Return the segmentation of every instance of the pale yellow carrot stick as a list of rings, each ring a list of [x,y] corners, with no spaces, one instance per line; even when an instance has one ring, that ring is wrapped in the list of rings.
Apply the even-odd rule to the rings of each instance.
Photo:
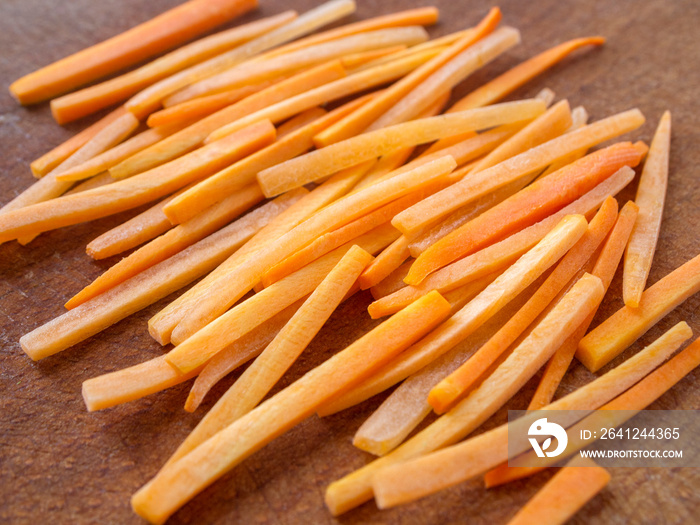
[[[330,60],[339,59],[348,54],[401,45],[415,45],[428,39],[428,35],[421,26],[408,26],[370,31],[306,47],[294,52],[286,53],[277,57],[242,64],[192,84],[167,98],[164,104],[171,105],[182,103],[200,96],[205,96],[259,81],[292,71],[311,66]]]
[[[692,295],[700,291],[700,254],[673,271],[643,292],[639,307],[635,308],[624,306],[580,340],[576,356],[589,370],[596,371],[609,362],[640,337],[669,312]]]
[[[623,280],[623,298],[626,305],[635,308],[639,306],[649,273],[656,248],[660,228],[667,185],[671,130],[671,113],[666,111],[660,121],[648,153],[639,183],[635,200],[639,208],[639,214],[630,238],[625,254]]]
[[[107,170],[105,171],[77,184],[69,190],[63,194],[65,196],[100,187],[115,182]]]
[[[215,293],[199,299],[192,312],[182,319],[170,338],[177,344],[196,332],[224,312],[258,282],[267,269],[295,251],[303,247],[318,236],[330,231],[374,210],[389,202],[412,192],[431,185],[445,177],[454,169],[455,161],[449,155],[369,187],[361,191],[330,204],[271,244],[256,252],[255,256],[236,269],[235,278],[228,277],[222,282],[217,284]]]
[[[52,100],[51,105],[52,114],[58,123],[64,123],[80,118],[128,98],[158,81],[191,66],[220,54],[276,28],[292,20],[296,15],[292,12],[286,12],[223,31],[188,44],[138,68],[117,77]]]
[[[534,117],[544,112],[544,104],[540,101],[531,100],[501,104],[448,116],[444,115],[416,120],[366,133],[307,154],[262,171],[257,176],[265,195],[274,195],[319,179],[340,170],[370,159],[375,158],[400,148],[426,143],[447,136],[472,130],[476,130]]]
[[[274,141],[275,129],[269,122],[262,122],[247,128],[224,141],[201,148],[168,164],[133,177],[107,186],[44,202],[0,214],[0,242],[98,218],[136,207],[173,192],[208,175]],[[45,176],[38,184],[48,180]]]
[[[539,177],[545,177],[550,174],[579,159],[588,153],[588,149],[584,148],[563,157],[552,163]],[[572,124],[568,131],[574,131],[586,125],[588,120],[588,113],[582,106],[578,106],[571,111]]]
[[[462,431],[470,432],[476,429],[510,399],[529,380],[554,352],[560,343],[570,335],[585,318],[602,300],[604,293],[603,287],[599,278],[586,274],[577,282],[561,300],[534,328],[530,333],[512,352],[503,363],[460,403],[458,410],[469,415],[460,422],[463,426]],[[372,484],[376,501],[380,508],[388,508],[415,498],[416,494],[411,490],[406,490],[402,487],[395,487],[392,475],[396,468],[388,467],[377,473]]]
[[[241,418],[161,470],[158,475],[132,497],[132,506],[139,514],[153,522],[162,523],[178,508],[212,482],[273,439],[313,414],[317,406],[351,387],[430,330],[447,315],[450,306],[436,291],[396,315]]]
[[[69,310],[96,296],[101,294],[152,266],[161,262],[216,231],[264,199],[257,185],[251,185],[225,199],[189,221],[173,228],[127,256],[111,267],[67,302],[64,306]]]
[[[356,53],[349,54],[341,58],[342,65],[347,69],[352,71],[352,70],[377,59],[389,56],[405,50],[409,47],[405,45],[396,45],[394,46]]]
[[[635,129],[643,124],[644,118],[638,110],[631,110],[596,122],[551,140],[489,168],[464,179],[403,212],[394,219],[393,224],[404,233],[408,234],[434,222],[440,218],[466,204],[535,170],[544,168],[557,159],[583,148],[587,148]]]
[[[424,486],[420,496],[477,476],[509,459],[508,440],[509,425],[502,425],[457,445],[446,448],[472,432],[472,405],[464,400],[452,410],[390,453],[343,478],[331,484],[326,491],[326,504],[334,515],[343,513],[371,498],[373,493],[373,479],[381,472],[392,478],[392,483],[396,483],[396,477],[389,474],[389,469],[395,472],[401,468],[405,481],[415,480]],[[594,410],[620,394],[643,378],[669,357],[689,335],[687,324],[684,328],[680,326],[667,336],[654,343],[609,372],[549,405],[544,409],[565,411],[584,410]],[[518,426],[514,430],[526,435],[530,424],[542,416],[542,412],[535,412],[517,420]],[[411,488],[411,493],[416,487],[416,482]],[[513,456],[520,452],[513,451]]]
[[[295,13],[287,14],[291,21],[248,42],[229,51],[179,72],[148,87],[133,97],[125,104],[128,110],[137,115],[147,115],[159,107],[163,99],[185,86],[223,71],[255,56],[262,52],[306,34],[351,13],[356,9],[353,0],[332,0],[313,9],[294,19]]]
[[[500,20],[501,14],[499,8],[493,8],[479,26],[458,40],[432,59],[427,62],[402,79],[395,83],[380,96],[323,132],[318,135],[315,139],[317,146],[326,146],[344,140],[362,132],[384,113],[434,72],[457,55],[494,29]]]
[[[626,166],[580,198],[553,215],[509,237],[446,267],[430,276],[418,286],[407,287],[370,305],[369,312],[374,317],[381,317],[405,306],[431,289],[446,291],[488,274],[511,263],[542,239],[567,214],[580,214],[587,215],[593,211],[610,195],[614,195],[624,188],[634,177],[634,171]]]
[[[23,350],[35,361],[61,351],[96,334],[122,319],[165,297],[213,269],[231,254],[282,209],[289,205],[289,199],[281,198],[254,211],[237,221],[164,261],[154,266],[27,334],[20,339]]]

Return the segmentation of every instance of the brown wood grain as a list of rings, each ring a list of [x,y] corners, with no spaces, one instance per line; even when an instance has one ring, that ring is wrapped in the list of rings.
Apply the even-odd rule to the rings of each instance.
[[[205,411],[187,414],[182,407],[189,385],[183,385],[139,401],[94,414],[86,413],[80,394],[82,380],[135,364],[163,352],[147,333],[145,321],[169,301],[165,299],[74,348],[35,364],[19,348],[19,336],[62,313],[64,302],[119,258],[93,262],[83,251],[90,239],[137,213],[132,212],[44,234],[26,248],[10,242],[0,247],[0,381],[2,392],[0,418],[0,523],[141,523],[128,507],[131,494],[153,475]],[[501,1],[505,22],[521,29],[524,43],[461,85],[458,96],[530,55],[570,38],[598,34],[608,37],[605,48],[576,54],[511,97],[531,96],[546,86],[575,105],[584,104],[593,120],[637,105],[647,116],[647,125],[633,136],[648,141],[664,108],[673,111],[671,174],[659,245],[650,277],[650,285],[700,251],[700,105],[697,88],[700,84],[700,3],[694,0]],[[299,524],[303,523],[502,524],[547,480],[549,473],[487,492],[479,481],[463,484],[413,504],[380,513],[372,502],[334,520],[324,508],[323,495],[326,485],[372,459],[351,445],[352,434],[385,396],[378,397],[328,419],[312,418],[258,452],[175,514],[170,523]],[[52,121],[48,106],[19,108],[4,89],[14,79],[54,60],[124,30],[176,4],[177,0],[3,0],[0,4],[0,178],[0,203],[6,202],[32,182],[28,163],[81,128],[85,121],[61,128]],[[680,469],[614,469],[612,483],[571,521],[578,524],[697,523],[700,514],[699,469]],[[371,297],[365,292],[341,306],[278,388],[283,387],[374,326],[365,311]],[[443,21],[430,32],[435,36],[463,28],[480,19],[491,3],[462,0],[437,1]],[[618,364],[682,319],[700,334],[699,295],[677,308],[612,364]],[[695,409],[700,408],[700,372],[695,370],[652,408]],[[357,19],[426,4],[418,0],[359,0]],[[302,11],[319,2],[308,0],[261,0],[260,16],[291,8]],[[594,325],[620,307],[621,274],[619,270]],[[592,378],[578,363],[566,378],[562,391],[570,391]],[[532,381],[506,408],[524,409],[536,385]],[[230,376],[206,400],[204,410],[234,381]],[[635,183],[621,194],[621,204],[634,195]],[[502,409],[485,427],[505,421]]]

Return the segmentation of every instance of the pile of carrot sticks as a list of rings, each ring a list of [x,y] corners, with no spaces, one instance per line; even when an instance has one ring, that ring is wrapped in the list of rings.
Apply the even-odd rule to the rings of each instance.
[[[431,40],[425,28],[438,22],[438,10],[428,7],[337,25],[356,10],[353,0],[332,0],[304,13],[288,11],[191,40],[255,8],[256,0],[190,0],[142,25],[17,80],[9,90],[22,105],[49,100],[57,123],[70,122],[112,106],[115,110],[30,164],[37,181],[0,208],[0,242],[29,243],[43,232],[142,207],[146,210],[90,241],[86,253],[94,259],[125,256],[66,302],[66,313],[22,336],[21,347],[34,361],[59,353],[196,281],[194,285],[149,320],[147,330],[167,351],[160,357],[85,381],[82,393],[89,411],[106,409],[193,380],[184,409],[195,412],[215,384],[232,371],[250,364],[163,466],[131,499],[136,514],[161,524],[191,498],[275,438],[310,416],[334,414],[399,384],[355,434],[353,444],[379,458],[327,487],[326,504],[336,516],[374,497],[380,509],[406,503],[479,475],[492,487],[532,475],[540,469],[508,468],[507,426],[469,437],[543,368],[541,379],[527,410],[643,410],[700,363],[699,340],[676,353],[694,334],[682,321],[650,345],[566,396],[555,396],[574,357],[594,373],[607,365],[685,299],[700,291],[700,255],[646,287],[659,233],[669,170],[671,114],[663,114],[651,144],[620,138],[642,127],[644,116],[635,108],[589,123],[585,107],[572,107],[546,88],[533,99],[505,101],[511,93],[579,49],[604,44],[603,37],[576,38],[546,49],[455,101],[450,94],[462,81],[521,42],[518,29],[502,25],[498,7],[464,30]],[[372,293],[369,315],[383,322],[276,395],[268,395],[342,302],[362,289]],[[575,457],[510,522],[562,523],[605,487],[611,476],[602,468]],[[588,329],[620,263],[623,267],[623,307],[592,330]],[[639,171],[636,201],[620,203],[613,197],[636,178]],[[412,432],[432,411],[441,416],[417,433]],[[575,442],[565,452],[570,457],[588,443]],[[149,57],[153,61],[114,76]],[[528,428],[530,414],[515,422]]]

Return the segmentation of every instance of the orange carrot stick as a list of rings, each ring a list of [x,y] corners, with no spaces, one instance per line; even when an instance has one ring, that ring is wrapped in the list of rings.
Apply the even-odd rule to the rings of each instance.
[[[450,306],[436,291],[396,315],[258,407],[161,470],[156,477],[133,496],[132,505],[138,514],[160,524],[177,509],[205,487],[277,436],[313,414],[319,405],[356,384],[431,329],[447,315]],[[193,485],[192,479],[201,480]],[[226,450],[223,455],[217,452]]]
[[[254,0],[191,0],[125,32],[49,65],[14,82],[10,87],[10,93],[23,104],[31,104],[45,100],[129,66],[176,46],[225,22],[253,9],[258,3]]]
[[[410,259],[405,262],[382,281],[370,289],[370,291],[374,299],[377,300],[390,294],[406,286],[403,279],[408,272],[413,261]]]
[[[347,69],[352,70],[358,67],[380,58],[386,57],[405,50],[409,47],[405,45],[396,45],[394,46],[388,47],[367,51],[349,54],[341,58],[342,65]]]
[[[613,198],[609,197],[589,225],[588,230],[562,259],[545,281],[518,312],[466,362],[432,389],[428,397],[429,404],[440,414],[445,412],[467,393],[508,348],[537,318],[549,305],[590,258],[612,228],[617,216],[617,203]]]
[[[269,122],[262,122],[246,129],[225,141],[202,148],[168,164],[111,185],[48,201],[0,214],[0,242],[103,217],[142,205],[170,193],[223,167],[271,142],[274,138],[275,130]]]
[[[405,236],[401,236],[389,246],[383,250],[371,264],[367,267],[358,280],[360,287],[364,290],[373,287],[384,279],[402,264],[410,255],[408,248],[409,241]]]
[[[152,266],[168,258],[200,240],[224,226],[229,222],[252,207],[263,199],[261,192],[255,184],[233,195],[209,209],[195,218],[168,231],[119,261],[69,300],[65,305],[66,309],[70,310],[92,298],[101,294]]]
[[[667,185],[671,129],[671,114],[667,110],[661,119],[652,142],[637,189],[636,202],[640,210],[625,254],[623,280],[623,298],[626,305],[635,308],[639,306],[651,266],[659,234]]]
[[[286,12],[272,17],[266,18],[227,30],[193,42],[125,74],[52,100],[51,105],[52,114],[59,124],[76,120],[118,102],[124,101],[148,86],[181,70],[222,53],[278,27],[294,18],[294,13]]]
[[[114,179],[110,176],[109,172],[105,171],[88,179],[77,184],[68,191],[63,194],[64,196],[73,194],[103,186],[114,182]]]
[[[589,333],[580,341],[576,356],[589,370],[596,371],[609,362],[640,337],[670,311],[692,295],[700,291],[700,254],[671,272],[644,292],[638,308],[623,307]]]
[[[587,331],[593,319],[595,312],[592,312],[589,316],[553,355],[545,368],[535,393],[529,405],[527,410],[537,410],[551,402],[557,389],[573,358],[579,342]],[[591,272],[594,276],[600,277],[606,292],[613,278],[636,218],[638,208],[634,202],[629,201],[621,210],[614,227],[605,243]]]
[[[429,274],[464,256],[491,244],[496,240],[537,222],[580,197],[624,166],[635,167],[641,160],[643,153],[630,143],[619,143],[591,154],[532,184],[449,234],[426,250],[417,258],[406,279],[408,285],[417,285]]]

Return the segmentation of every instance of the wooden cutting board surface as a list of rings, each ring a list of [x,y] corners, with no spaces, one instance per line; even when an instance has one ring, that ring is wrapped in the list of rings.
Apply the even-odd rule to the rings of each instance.
[[[34,364],[20,351],[18,337],[63,312],[63,302],[119,259],[92,262],[83,251],[89,240],[137,213],[133,212],[44,234],[25,248],[13,242],[0,246],[0,340],[2,344],[0,431],[0,523],[141,523],[128,507],[131,494],[152,476],[205,412],[187,414],[182,408],[189,384],[103,412],[87,414],[80,395],[82,380],[135,364],[163,353],[147,332],[146,321],[173,297],[160,302],[63,353]],[[633,137],[649,141],[664,108],[673,111],[671,173],[660,239],[650,278],[650,285],[700,251],[700,51],[700,3],[693,0],[539,1],[503,1],[504,22],[522,30],[523,44],[473,76],[456,91],[458,96],[527,57],[570,38],[599,34],[609,38],[604,48],[577,54],[514,94],[512,98],[532,96],[547,86],[574,105],[585,105],[593,120],[636,106],[643,111],[649,122]],[[312,418],[258,452],[172,517],[171,523],[305,524],[309,523],[494,524],[506,522],[552,474],[547,473],[488,492],[477,479],[409,505],[380,513],[372,502],[334,520],[323,506],[323,492],[329,483],[372,459],[352,446],[351,435],[386,396],[378,396],[357,407],[325,419]],[[32,182],[28,163],[85,126],[84,122],[61,128],[52,121],[47,104],[21,109],[7,93],[6,86],[19,76],[131,27],[178,3],[174,0],[3,0],[0,4],[0,202],[6,202]],[[689,469],[614,469],[611,484],[573,519],[572,524],[695,523],[700,515],[700,472]],[[342,305],[279,386],[285,386],[374,326],[365,311],[371,296],[363,292]],[[465,28],[485,14],[491,3],[462,0],[437,1],[443,20],[429,31],[434,37]],[[682,319],[700,334],[700,296],[695,296],[671,313],[612,364],[630,356]],[[700,371],[694,371],[655,404],[652,408],[695,409],[700,408]],[[355,20],[426,4],[418,0],[360,0]],[[302,12],[319,2],[311,0],[261,0],[261,8],[246,20],[292,8]],[[594,325],[620,307],[621,274],[619,270]],[[561,390],[567,392],[592,379],[592,375],[576,363]],[[524,409],[536,383],[531,382],[506,408]],[[203,407],[206,411],[235,378],[230,376],[218,386]],[[620,204],[634,196],[635,182],[620,195]],[[503,409],[485,427],[505,421]]]

